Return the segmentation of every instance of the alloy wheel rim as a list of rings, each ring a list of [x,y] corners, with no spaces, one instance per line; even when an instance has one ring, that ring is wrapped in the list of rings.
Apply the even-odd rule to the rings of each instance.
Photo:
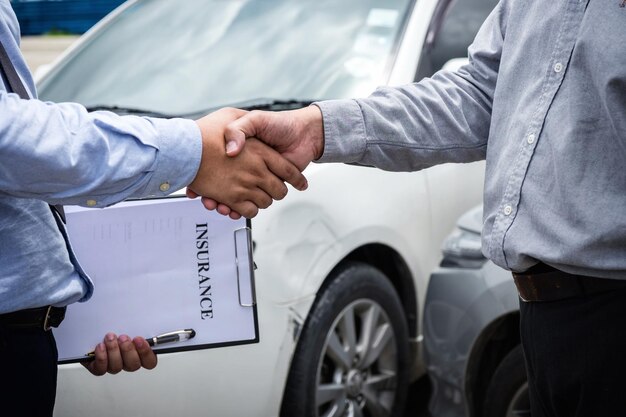
[[[336,318],[327,333],[317,368],[315,404],[317,417],[389,417],[391,413],[395,397],[397,382],[397,364],[396,360],[397,346],[396,336],[388,316],[379,304],[369,299],[359,299],[346,306]]]

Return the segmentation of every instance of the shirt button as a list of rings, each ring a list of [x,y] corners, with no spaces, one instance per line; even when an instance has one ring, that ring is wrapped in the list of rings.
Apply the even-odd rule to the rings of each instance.
[[[91,199],[86,201],[87,206],[92,207],[96,206],[97,202],[96,200]]]
[[[554,65],[554,70],[556,73],[560,73],[563,69],[563,65],[559,62]]]
[[[504,214],[507,216],[509,216],[512,212],[513,211],[512,206],[508,205],[507,204],[504,208]]]
[[[167,192],[170,188],[170,184],[167,182],[163,183],[162,183],[159,188],[161,192]]]
[[[535,134],[530,134],[527,138],[528,145],[529,144],[533,144],[536,138]]]

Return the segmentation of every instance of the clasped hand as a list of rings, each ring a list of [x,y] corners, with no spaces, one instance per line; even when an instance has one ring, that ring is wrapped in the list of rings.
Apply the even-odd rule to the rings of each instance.
[[[227,156],[224,141],[226,125],[250,113],[243,110],[231,108],[223,108],[196,121],[201,131],[203,146],[200,167],[196,176],[187,189],[187,195],[191,198],[204,196],[203,202],[208,209],[218,208],[218,201],[223,204],[217,209],[222,214],[237,218],[242,215],[249,218],[254,217],[259,209],[269,207],[274,200],[280,200],[286,196],[288,190],[284,182],[288,183],[298,190],[307,189],[307,182],[300,169],[274,149],[258,140],[252,139],[247,142],[247,146],[235,156]]]
[[[255,216],[260,208],[267,208],[273,201],[283,199],[288,192],[283,180],[301,191],[308,187],[306,179],[301,173],[311,161],[320,158],[324,145],[323,126],[321,112],[315,105],[299,110],[280,112],[247,111],[231,108],[222,109],[197,121],[203,136],[203,152],[201,165],[196,178],[188,187],[187,194],[191,199],[201,195],[205,207],[236,219],[242,215],[249,218]]]

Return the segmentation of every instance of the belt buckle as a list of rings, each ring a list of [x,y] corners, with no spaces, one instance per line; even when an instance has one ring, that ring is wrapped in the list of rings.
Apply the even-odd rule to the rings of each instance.
[[[45,318],[43,324],[43,329],[44,331],[48,331],[51,330],[52,327],[49,323],[52,307],[52,305],[49,305],[46,311]]]

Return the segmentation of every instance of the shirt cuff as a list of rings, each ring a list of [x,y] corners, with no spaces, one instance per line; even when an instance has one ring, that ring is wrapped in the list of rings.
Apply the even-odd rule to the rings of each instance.
[[[322,111],[324,130],[324,140],[325,142],[323,156],[315,162],[344,162],[349,163],[358,162],[362,159],[366,149],[366,140],[365,125],[361,109],[356,100],[330,100],[314,103]]]
[[[202,139],[200,129],[194,121],[180,118],[166,119],[148,118],[158,132],[157,140],[158,152],[152,176],[145,190],[145,194],[156,196],[163,196],[168,195],[186,186],[193,181],[199,168],[202,152]]]

